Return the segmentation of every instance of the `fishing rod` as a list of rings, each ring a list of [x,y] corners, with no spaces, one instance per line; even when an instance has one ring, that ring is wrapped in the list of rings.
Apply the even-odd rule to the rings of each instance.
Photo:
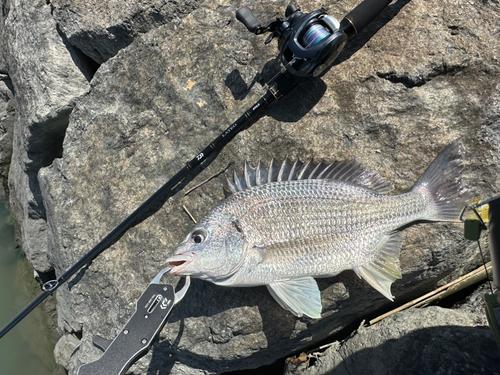
[[[249,31],[258,35],[269,32],[269,36],[264,43],[268,44],[274,37],[278,38],[279,57],[283,65],[282,69],[268,84],[268,90],[257,102],[190,161],[177,173],[85,255],[70,268],[56,279],[42,284],[42,293],[36,298],[9,323],[0,332],[0,339],[49,296],[83,267],[89,264],[101,253],[109,247],[137,222],[140,217],[169,193],[187,176],[215,153],[220,151],[226,144],[255,119],[258,114],[275,100],[279,99],[291,92],[296,85],[304,78],[321,76],[332,64],[343,48],[347,40],[353,37],[368,25],[393,0],[365,0],[339,21],[322,9],[303,14],[295,4],[289,4],[286,9],[284,18],[277,18],[263,27],[248,7],[242,7],[236,13],[236,18],[246,26]]]

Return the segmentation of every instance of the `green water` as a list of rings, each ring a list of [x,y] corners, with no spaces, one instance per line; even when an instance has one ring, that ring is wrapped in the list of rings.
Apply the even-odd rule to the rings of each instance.
[[[56,366],[53,357],[54,345],[49,338],[45,315],[40,307],[38,307],[0,340],[0,375],[52,375]],[[29,269],[27,261],[15,244],[14,228],[11,222],[4,197],[0,195],[0,328],[2,328],[34,298],[39,292],[39,288],[33,277],[33,271]]]

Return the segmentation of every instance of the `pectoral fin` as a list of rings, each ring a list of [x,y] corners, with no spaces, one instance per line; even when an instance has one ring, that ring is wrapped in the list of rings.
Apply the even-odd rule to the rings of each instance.
[[[391,286],[394,281],[401,278],[401,271],[399,261],[399,254],[405,236],[400,232],[396,231],[382,238],[374,251],[377,255],[373,260],[366,264],[361,266],[355,267],[354,270],[359,277],[362,278],[378,291],[393,302],[393,297],[391,293]]]
[[[312,318],[317,319],[321,317],[321,312],[322,308],[321,301],[321,295],[316,282],[313,277],[303,277],[286,281],[274,282],[267,285],[268,290],[280,305],[283,308],[291,312],[295,315],[299,317],[306,315]]]

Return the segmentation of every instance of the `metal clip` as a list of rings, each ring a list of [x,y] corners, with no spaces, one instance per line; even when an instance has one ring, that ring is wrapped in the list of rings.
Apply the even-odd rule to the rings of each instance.
[[[181,301],[183,299],[187,292],[190,286],[190,277],[186,275],[184,286],[179,291],[175,293],[175,298],[174,305]],[[160,281],[163,276],[171,270],[171,268],[165,268],[158,273],[152,281],[151,284],[160,284]]]

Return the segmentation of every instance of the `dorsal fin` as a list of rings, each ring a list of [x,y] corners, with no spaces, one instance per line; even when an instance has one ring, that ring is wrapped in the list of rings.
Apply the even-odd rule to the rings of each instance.
[[[292,169],[293,165],[288,158],[289,157],[286,157],[282,164],[278,174],[277,182],[285,181],[289,181],[289,176]]]
[[[293,180],[297,180],[300,172],[304,164],[298,159],[297,159],[293,165],[289,175],[289,181]]]
[[[247,187],[257,186],[256,185],[256,169],[254,168],[246,161],[245,163],[245,167],[244,172],[245,180]]]
[[[238,173],[236,169],[234,171],[234,181],[236,185],[238,191],[242,191],[247,189],[246,181],[245,176]]]
[[[359,163],[351,160],[345,160],[343,161],[337,161],[332,164],[327,175],[322,178],[341,181],[349,184],[361,186],[370,189],[379,194],[386,194],[393,190],[393,184],[374,171],[368,169]]]
[[[317,178],[325,168],[325,165],[323,161],[319,162],[310,174],[308,178],[309,179],[317,179]]]
[[[309,176],[314,169],[315,169],[316,165],[313,161],[312,159],[305,164],[301,170],[298,175],[298,180],[304,179],[308,179]]]
[[[388,194],[393,188],[392,184],[376,172],[366,168],[361,164],[352,160],[336,161],[330,165],[323,162],[315,163],[312,159],[304,164],[298,158],[293,164],[288,157],[281,163],[272,158],[268,169],[260,161],[255,169],[247,161],[245,163],[243,176],[235,170],[233,180],[227,178],[229,191],[233,193],[269,183],[295,180],[314,179],[323,179],[340,181],[347,184],[360,186],[371,190],[379,194]]]
[[[268,181],[268,169],[263,165],[261,161],[259,161],[256,172],[256,184],[259,186],[267,183]]]
[[[268,172],[268,178],[267,183],[276,182],[278,178],[279,172],[280,166],[279,168],[279,163],[273,158],[270,163],[269,169]]]

